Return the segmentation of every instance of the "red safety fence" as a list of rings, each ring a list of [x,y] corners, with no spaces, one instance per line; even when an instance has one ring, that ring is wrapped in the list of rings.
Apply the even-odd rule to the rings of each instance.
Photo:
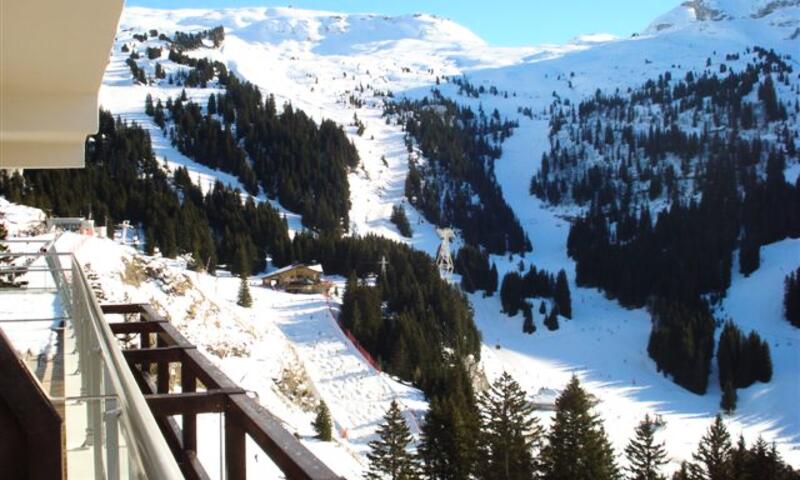
[[[344,333],[355,347],[361,354],[370,365],[378,371],[380,372],[381,370],[377,361],[362,347],[358,341],[350,331],[340,324],[339,325]]]
[[[378,373],[383,373],[377,361],[372,356],[359,342],[349,330],[339,321],[338,317],[334,314],[332,306],[330,302],[330,297],[327,293],[325,296],[328,311],[333,321],[338,325],[340,329],[364,358]],[[421,432],[420,423],[413,410],[408,407],[402,400],[397,399],[396,394],[393,394],[394,399],[398,401],[407,414],[406,421],[412,424],[412,430],[416,433]],[[339,432],[346,440],[348,432],[346,428]]]
[[[369,364],[378,372],[382,372],[378,362],[374,358],[360,343],[350,331],[340,322],[338,317],[333,313],[333,309],[331,305],[329,295],[325,295],[329,314],[352,344]]]

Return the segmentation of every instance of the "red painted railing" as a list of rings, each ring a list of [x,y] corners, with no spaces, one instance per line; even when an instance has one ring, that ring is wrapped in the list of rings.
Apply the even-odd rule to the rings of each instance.
[[[334,314],[332,306],[330,302],[330,296],[326,294],[326,302],[329,314],[352,344],[369,364],[378,372],[382,372],[378,362],[376,360],[360,343],[352,333],[341,322],[338,317]]]

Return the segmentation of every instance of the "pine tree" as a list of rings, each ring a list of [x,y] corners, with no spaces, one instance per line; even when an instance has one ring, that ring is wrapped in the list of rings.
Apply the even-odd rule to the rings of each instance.
[[[746,234],[741,245],[739,258],[740,264],[740,271],[743,275],[748,276],[759,268],[760,264],[760,243],[754,238],[752,234]]]
[[[688,465],[685,461],[681,463],[681,467],[676,471],[674,473],[671,480],[692,480]]]
[[[769,445],[763,438],[759,437],[752,447],[748,450],[745,459],[746,464],[742,476],[736,478],[756,479],[785,480],[795,480],[799,477],[797,472],[793,471],[791,467],[785,463],[777,451],[775,443]]]
[[[800,328],[800,267],[796,271],[791,273],[786,277],[784,285],[784,314],[786,319],[794,326]]]
[[[557,305],[553,305],[550,312],[546,317],[543,323],[550,331],[554,331],[559,329],[558,313],[558,309]]]
[[[238,294],[237,305],[247,308],[250,308],[252,305],[252,298],[250,293],[248,281],[248,278],[243,272],[240,276],[240,285]]]
[[[704,394],[707,388],[709,370],[714,348],[714,338],[715,320],[707,305],[699,301],[690,303],[657,299],[651,307],[652,327],[648,345],[648,353],[655,360],[659,370],[671,374],[674,382],[698,394]]]
[[[554,297],[555,302],[558,306],[558,310],[561,315],[568,319],[572,319],[571,298],[566,272],[563,269],[559,271],[557,276]]]
[[[626,457],[629,465],[627,468],[630,480],[663,480],[665,477],[660,472],[663,466],[667,463],[664,443],[655,443],[654,437],[656,429],[656,424],[647,414],[645,417],[635,429],[635,438],[631,440],[625,450]]]
[[[145,100],[145,111],[146,115],[151,116],[154,114],[154,107],[153,100],[151,94],[147,93]]]
[[[541,447],[542,430],[533,414],[533,406],[527,401],[525,393],[519,385],[509,374],[504,372],[498,380],[484,393],[478,399],[481,423],[481,430],[479,442],[479,451],[481,460],[478,464],[478,478],[488,480],[500,479],[509,480],[533,479],[537,468],[533,453]]]
[[[486,292],[488,296],[492,295],[497,291],[499,279],[496,265],[493,262],[492,264],[489,276],[489,283]],[[798,324],[800,324],[800,317],[798,320]]]
[[[767,121],[771,122],[783,119],[785,116],[785,112],[782,113],[781,104],[777,96],[771,74],[767,74],[764,83],[759,86],[758,91],[758,97],[763,103],[767,119]]]
[[[8,247],[4,244],[0,243],[0,266],[5,265],[10,265],[13,261],[13,257],[1,255],[8,251]],[[14,278],[14,274],[9,274],[4,278],[0,276],[0,287],[5,288],[15,286]],[[4,225],[0,222],[0,242],[5,240],[7,236],[7,231]]]
[[[312,424],[318,439],[328,442],[332,440],[332,422],[330,412],[325,402],[321,400],[317,407],[316,416]]]
[[[413,231],[408,220],[404,207],[401,205],[393,206],[390,221],[397,227],[399,232],[405,237],[409,238],[413,236]]]
[[[732,386],[746,387],[748,385],[744,383],[734,385],[740,375],[739,368],[739,364],[743,364],[742,339],[742,334],[740,329],[731,321],[727,321],[724,326],[719,338],[717,353],[717,358],[720,386],[724,388],[727,382],[731,382]]]
[[[501,304],[504,312],[510,316],[515,316],[523,306],[523,300],[525,287],[525,283],[521,276],[516,272],[509,272],[504,277],[501,284],[500,291]]]
[[[756,380],[765,383],[769,382],[771,380],[773,373],[773,369],[769,345],[766,340],[761,342],[756,354],[757,361],[756,370]]]
[[[543,449],[542,456],[544,476],[545,480],[606,480],[618,478],[613,449],[606,435],[602,422],[597,415],[591,412],[592,407],[590,398],[586,391],[581,387],[578,378],[574,376],[556,401],[556,414],[547,438],[548,442]]]
[[[726,427],[723,422],[722,417],[718,414],[706,433],[701,440],[697,450],[693,455],[694,460],[690,466],[690,471],[694,480],[728,480],[730,476],[731,444],[731,439]]]
[[[749,480],[747,470],[750,458],[750,454],[746,446],[743,435],[740,434],[737,444],[731,450],[730,469],[731,478],[735,480]]]
[[[419,447],[419,454],[423,464],[424,478],[435,480],[469,480],[474,477],[473,473],[476,460],[476,441],[479,436],[477,421],[473,424],[472,410],[468,407],[460,406],[450,398],[433,397],[422,428],[421,441]]]
[[[536,331],[536,326],[534,322],[532,306],[526,302],[523,306],[522,310],[523,312],[523,325],[522,329],[524,333],[531,334]]]
[[[731,380],[728,380],[724,385],[721,399],[720,406],[727,414],[731,414],[735,411],[737,402],[737,395],[736,390]]]
[[[396,401],[392,401],[389,409],[384,417],[384,421],[377,431],[378,439],[369,442],[370,451],[367,455],[369,462],[369,468],[365,476],[366,480],[409,480],[418,479],[416,458],[408,451],[408,447],[412,440],[411,434],[403,418],[402,413]]]
[[[212,115],[217,113],[216,101],[216,95],[213,94],[209,96],[207,103],[207,111],[209,115]]]

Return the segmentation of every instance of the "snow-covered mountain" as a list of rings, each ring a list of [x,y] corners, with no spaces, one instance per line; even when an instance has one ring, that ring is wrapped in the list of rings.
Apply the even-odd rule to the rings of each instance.
[[[231,72],[311,115],[316,120],[331,119],[344,126],[363,162],[349,177],[351,234],[373,233],[398,240],[435,255],[439,241],[434,227],[405,199],[404,186],[410,160],[402,127],[384,116],[384,104],[392,98],[418,99],[430,95],[432,87],[454,102],[519,122],[493,169],[499,186],[535,248],[526,256],[491,256],[501,276],[521,263],[555,271],[566,269],[572,291],[573,317],[554,332],[541,328],[532,336],[520,334],[521,317],[505,317],[497,297],[469,294],[483,338],[482,366],[490,380],[508,370],[537,401],[551,397],[576,373],[601,402],[599,410],[619,452],[644,413],[659,414],[666,423],[660,434],[666,439],[673,468],[687,458],[718,409],[720,392],[713,370],[708,393],[700,397],[681,388],[659,373],[646,351],[651,319],[643,309],[626,309],[597,290],[575,285],[575,264],[566,251],[569,217],[576,213],[575,207],[552,207],[529,195],[530,180],[550,146],[548,110],[555,98],[576,103],[600,90],[609,93],[635,88],[669,70],[676,77],[710,68],[743,68],[748,60],[725,59],[756,45],[794,56],[800,51],[800,0],[693,0],[657,18],[640,34],[626,39],[602,34],[584,35],[565,45],[495,47],[451,20],[425,14],[398,16],[356,15],[283,8],[160,10],[133,8],[125,9],[100,96],[102,106],[149,129],[155,151],[166,167],[187,166],[193,179],[207,189],[216,180],[239,186],[236,177],[206,167],[181,154],[143,109],[146,95],[165,102],[185,89],[164,79],[141,84],[133,80],[127,62],[130,50],[163,47],[167,42],[146,34],[144,43],[133,38],[152,29],[167,36],[224,26],[226,39],[218,49],[209,44],[188,54],[223,62]],[[353,458],[338,470],[351,476],[363,466],[365,445],[380,418],[387,399],[398,393],[419,410],[425,407],[419,392],[371,371],[336,330],[320,297],[301,301],[288,297],[258,294],[258,315],[274,315],[276,320],[260,324],[256,314],[230,307],[253,334],[239,336],[256,348],[264,348],[263,336],[275,334],[317,385],[317,394],[329,404],[335,421],[349,430],[349,438],[340,438],[341,448]],[[797,408],[800,385],[800,332],[781,318],[782,278],[800,265],[799,240],[785,240],[763,248],[761,269],[747,278],[735,272],[729,294],[719,309],[743,327],[756,330],[771,344],[775,374],[770,384],[756,384],[740,392],[738,413],[725,419],[734,435],[743,432],[749,442],[759,435],[777,442],[785,459],[800,466],[800,419]],[[235,279],[223,279],[221,288],[210,277],[195,277],[196,295],[234,303]],[[266,389],[274,379],[256,373],[260,363],[274,358],[255,355],[256,361],[224,360],[223,365],[254,374],[245,383],[254,390]],[[167,58],[167,50],[139,62],[147,77],[154,77],[156,62],[171,77],[183,68]],[[404,204],[415,233],[406,239],[390,221],[393,205]],[[281,404],[274,392],[263,395],[296,423],[306,421],[308,415]],[[220,86],[211,84],[204,88],[185,88],[188,97],[203,105]],[[779,89],[784,100],[793,106],[800,86],[796,72],[787,85]],[[444,79],[463,76],[481,92],[476,96],[465,95],[459,86]],[[786,178],[793,183],[800,172],[797,157],[788,160]],[[368,408],[355,400],[362,388],[376,404]],[[297,215],[286,211],[292,230],[302,229]],[[330,459],[338,453],[312,447]],[[788,61],[797,71],[798,61],[793,57]],[[158,292],[149,295],[167,303]]]
[[[800,3],[795,0],[691,0],[683,3],[679,6],[654,20],[647,29],[646,33],[655,33],[667,30],[681,29],[694,24],[700,24],[748,20],[760,20],[770,16],[770,25],[784,27],[797,27],[797,8],[800,7]]]

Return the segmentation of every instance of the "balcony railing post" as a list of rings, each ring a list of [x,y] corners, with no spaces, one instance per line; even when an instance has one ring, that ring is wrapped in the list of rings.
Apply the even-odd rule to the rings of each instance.
[[[91,357],[87,366],[89,370],[91,378],[90,382],[92,399],[88,403],[92,413],[91,417],[91,426],[93,437],[93,449],[94,458],[95,478],[99,480],[105,480],[103,456],[104,435],[103,422],[102,379],[103,359],[99,345],[92,347]]]
[[[225,444],[224,450],[225,454],[226,480],[246,480],[246,454],[245,431],[242,426],[238,423],[230,410],[226,410],[225,415],[225,432],[224,436]]]
[[[184,450],[197,452],[197,422],[195,414],[184,414],[182,420],[183,440]],[[196,392],[196,374],[189,368],[187,368],[187,362],[181,363],[181,390],[185,393]]]
[[[73,324],[77,335],[76,346],[78,353],[78,357],[76,373],[81,371],[86,361],[88,322],[86,316],[85,304],[81,301],[81,297],[79,277],[76,273],[78,266],[74,261],[72,265],[73,317]],[[82,396],[87,395],[88,387],[87,376],[82,374],[81,377],[81,387],[80,391]]]
[[[83,349],[84,353],[81,369],[82,380],[85,387],[82,386],[81,396],[85,398],[84,401],[86,408],[86,414],[87,418],[86,427],[86,438],[85,445],[89,447],[95,445],[94,414],[93,402],[87,398],[95,396],[94,376],[92,370],[92,361],[89,357],[91,349],[89,340],[84,337],[85,344]]]
[[[170,374],[169,373],[169,362],[165,360],[157,361],[157,393],[169,393]],[[164,347],[169,346],[164,341],[160,335],[157,335],[157,347]]]
[[[116,397],[110,397],[105,402],[106,440],[106,453],[107,475],[107,480],[119,480],[120,476],[119,453],[119,442],[118,417],[120,412],[117,407],[117,401]],[[104,368],[105,389],[107,394],[115,394],[110,389],[112,384],[109,373],[107,368]]]
[[[146,332],[140,334],[140,349],[146,349],[150,348],[151,344],[150,337],[150,333]],[[143,362],[141,365],[141,370],[146,374],[150,374],[150,362]],[[144,320],[143,315],[140,320]]]

